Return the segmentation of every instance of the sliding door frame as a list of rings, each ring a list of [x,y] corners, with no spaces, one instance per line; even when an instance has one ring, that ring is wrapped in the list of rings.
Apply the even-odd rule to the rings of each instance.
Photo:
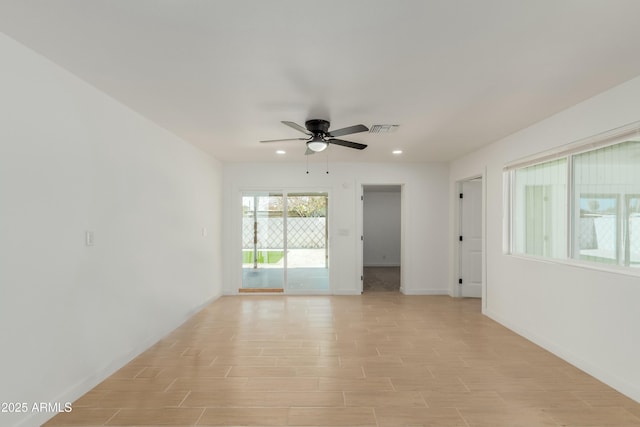
[[[332,217],[333,205],[330,201],[331,197],[331,189],[324,187],[240,187],[236,194],[235,205],[241,209],[243,196],[247,196],[253,194],[281,194],[283,197],[283,225],[284,259],[283,264],[284,272],[283,293],[291,295],[322,295],[333,294],[333,284],[331,268],[331,252],[330,248],[331,242],[329,226]],[[327,204],[325,240],[325,252],[328,256],[325,255],[325,264],[328,271],[327,275],[328,285],[327,290],[293,290],[288,287],[288,256],[287,252],[288,244],[288,216],[286,212],[288,208],[287,198],[289,194],[302,194],[312,195],[313,193],[326,194],[327,200]],[[239,242],[239,249],[235,244],[228,250],[234,250],[234,271],[238,272],[233,274],[237,279],[236,293],[247,293],[246,289],[250,289],[250,294],[266,294],[273,295],[273,292],[260,292],[259,288],[243,288],[242,261],[242,215],[234,215],[234,222],[237,221],[235,228],[235,236],[240,236],[234,241]]]

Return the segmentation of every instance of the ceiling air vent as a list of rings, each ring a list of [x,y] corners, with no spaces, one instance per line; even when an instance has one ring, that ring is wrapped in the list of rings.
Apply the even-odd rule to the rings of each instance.
[[[395,124],[375,124],[370,127],[369,133],[389,133],[394,132],[398,129],[399,125]]]

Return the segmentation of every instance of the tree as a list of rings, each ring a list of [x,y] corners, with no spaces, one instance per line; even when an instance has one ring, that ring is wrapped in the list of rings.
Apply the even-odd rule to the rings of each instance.
[[[287,213],[289,217],[325,217],[327,212],[327,197],[323,195],[289,195],[287,198]],[[273,200],[274,204],[270,204],[270,208],[277,211],[283,211],[283,198],[278,198]]]
[[[288,196],[287,202],[288,212],[289,216],[306,217],[326,217],[327,200],[327,196],[312,196],[304,195],[302,196]]]

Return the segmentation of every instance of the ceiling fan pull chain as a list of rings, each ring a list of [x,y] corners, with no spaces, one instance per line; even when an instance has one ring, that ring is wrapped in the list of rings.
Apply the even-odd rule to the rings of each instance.
[[[309,161],[309,157],[307,156],[305,156],[306,160],[306,174],[309,174],[309,166],[308,168]]]
[[[329,174],[329,151],[330,150],[326,149],[326,174]]]

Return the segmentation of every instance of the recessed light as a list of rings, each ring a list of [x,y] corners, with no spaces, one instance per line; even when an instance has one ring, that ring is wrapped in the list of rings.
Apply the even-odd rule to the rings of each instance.
[[[391,154],[398,155],[403,153],[403,151],[401,150],[395,150],[391,152],[393,153]]]
[[[276,153],[277,154],[281,155],[286,154],[286,151],[282,150],[277,150]]]

